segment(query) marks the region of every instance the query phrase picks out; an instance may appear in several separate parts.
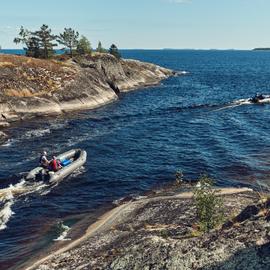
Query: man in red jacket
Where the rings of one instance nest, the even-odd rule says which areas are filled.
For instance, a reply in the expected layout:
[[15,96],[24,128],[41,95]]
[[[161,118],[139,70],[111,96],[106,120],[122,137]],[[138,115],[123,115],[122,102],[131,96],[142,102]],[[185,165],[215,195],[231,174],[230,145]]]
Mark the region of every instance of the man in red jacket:
[[60,168],[61,170],[61,165],[59,163],[56,158],[56,156],[53,156],[53,158],[50,162],[50,169],[55,172],[59,170]]

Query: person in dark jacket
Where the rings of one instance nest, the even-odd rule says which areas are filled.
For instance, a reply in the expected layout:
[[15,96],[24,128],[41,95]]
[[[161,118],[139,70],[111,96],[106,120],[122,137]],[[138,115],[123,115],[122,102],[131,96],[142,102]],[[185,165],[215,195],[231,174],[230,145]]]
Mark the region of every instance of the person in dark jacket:
[[44,168],[45,169],[47,169],[49,165],[50,162],[48,161],[47,156],[47,152],[45,151],[43,151],[41,155],[39,160],[40,166]]

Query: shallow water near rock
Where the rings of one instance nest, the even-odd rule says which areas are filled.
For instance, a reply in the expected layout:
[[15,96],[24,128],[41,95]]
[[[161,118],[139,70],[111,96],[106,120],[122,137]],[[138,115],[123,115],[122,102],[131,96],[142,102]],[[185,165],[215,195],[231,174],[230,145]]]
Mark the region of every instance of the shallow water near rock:
[[[10,140],[0,147],[0,229],[0,269],[7,269],[26,259],[31,254],[53,243],[61,235],[51,231],[61,221],[76,215],[92,214],[116,200],[131,194],[139,195],[157,185],[172,182],[176,170],[182,170],[186,178],[193,179],[206,172],[215,179],[220,186],[256,185],[259,181],[262,185],[269,185],[270,145],[270,126],[269,122],[270,104],[251,104],[246,100],[258,92],[270,95],[270,54],[266,52],[242,51],[141,51],[131,50],[122,52],[124,57],[151,62],[169,68],[188,71],[186,75],[171,78],[165,81],[161,85],[123,94],[119,101],[95,110],[71,113],[63,117],[33,119],[13,126],[5,131],[10,136]],[[84,167],[56,186],[49,187],[41,183],[31,186],[21,182],[22,174],[37,165],[40,150],[45,149],[53,155],[77,147],[85,149],[88,153],[88,160]]]

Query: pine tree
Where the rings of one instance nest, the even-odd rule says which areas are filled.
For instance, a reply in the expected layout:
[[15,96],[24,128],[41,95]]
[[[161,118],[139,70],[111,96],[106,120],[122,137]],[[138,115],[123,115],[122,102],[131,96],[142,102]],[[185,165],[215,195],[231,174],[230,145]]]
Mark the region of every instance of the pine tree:
[[37,39],[35,40],[38,42],[41,53],[42,58],[44,58],[46,59],[52,56],[54,53],[53,47],[57,46],[58,45],[52,42],[55,41],[57,36],[51,34],[51,30],[48,26],[48,25],[43,24],[39,30],[32,33],[33,37]]
[[91,54],[92,50],[91,45],[89,41],[85,36],[81,36],[80,40],[78,42],[77,49],[77,53],[81,55],[87,54]]
[[102,45],[101,41],[99,41],[98,46],[96,50],[97,52],[101,53],[105,53],[108,51],[102,47]]
[[14,43],[19,44],[17,43],[21,43],[25,44],[26,47],[22,48],[25,50],[27,56],[38,58],[41,57],[39,42],[37,38],[33,36],[31,32],[23,27],[24,26],[21,26],[19,34],[14,40]]
[[73,49],[75,49],[78,45],[78,43],[79,33],[74,30],[70,28],[65,28],[63,33],[60,34],[57,40],[59,43],[65,46],[69,49],[70,55],[72,58],[73,54]]
[[27,45],[26,56],[37,58],[38,58],[42,57],[42,53],[40,48],[38,39],[34,37],[30,37],[27,42]]
[[109,53],[113,55],[118,59],[122,58],[121,57],[121,55],[116,45],[114,44],[112,44],[109,50]]

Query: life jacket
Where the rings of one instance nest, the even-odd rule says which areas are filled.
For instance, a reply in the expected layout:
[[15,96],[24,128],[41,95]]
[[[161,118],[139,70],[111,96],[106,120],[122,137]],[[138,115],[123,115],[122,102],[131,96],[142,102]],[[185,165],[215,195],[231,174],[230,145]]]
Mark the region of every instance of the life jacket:
[[53,171],[57,171],[58,170],[58,166],[56,158],[55,160],[54,158],[51,162],[50,166]]

